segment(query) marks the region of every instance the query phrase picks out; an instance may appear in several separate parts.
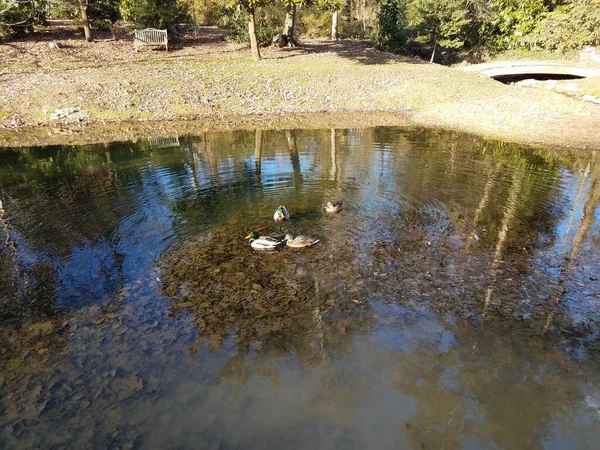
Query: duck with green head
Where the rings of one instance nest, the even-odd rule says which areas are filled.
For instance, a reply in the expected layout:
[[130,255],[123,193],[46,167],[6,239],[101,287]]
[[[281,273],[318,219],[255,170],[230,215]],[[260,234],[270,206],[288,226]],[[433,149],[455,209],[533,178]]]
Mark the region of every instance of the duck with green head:
[[289,220],[289,214],[286,208],[283,205],[278,207],[274,215],[274,218],[275,222],[282,222],[288,220]]
[[247,235],[245,239],[249,239],[251,247],[256,250],[261,251],[271,251],[275,250],[282,245],[282,241],[276,239],[268,236],[260,236],[258,232],[253,231]]

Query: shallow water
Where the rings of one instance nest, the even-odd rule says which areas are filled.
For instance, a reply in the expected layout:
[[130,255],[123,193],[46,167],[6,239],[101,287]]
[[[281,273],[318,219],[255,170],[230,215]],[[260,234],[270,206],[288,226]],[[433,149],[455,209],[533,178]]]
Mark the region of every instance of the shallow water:
[[[600,439],[600,208],[600,154],[524,148],[461,135],[412,129],[380,128],[353,130],[241,131],[80,147],[0,149],[0,246],[0,448],[403,448],[596,448]],[[322,239],[314,248],[254,253],[243,237],[252,230],[278,237],[289,231]],[[291,212],[291,222],[274,224],[271,216],[281,203]],[[324,214],[323,203],[339,198],[346,202],[340,214]]]

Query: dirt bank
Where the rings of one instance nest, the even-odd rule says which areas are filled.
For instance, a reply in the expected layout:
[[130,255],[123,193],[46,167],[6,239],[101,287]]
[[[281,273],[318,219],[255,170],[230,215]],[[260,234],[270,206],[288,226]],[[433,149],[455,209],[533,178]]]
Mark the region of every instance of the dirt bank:
[[[352,113],[348,124],[379,124],[372,112],[386,112],[383,124],[406,123],[407,119],[418,125],[442,127],[515,142],[571,147],[600,148],[600,108],[555,93],[503,85],[483,76],[376,51],[364,43],[311,41],[294,50],[267,49],[261,62],[253,63],[245,49],[223,42],[217,29],[203,28],[197,39],[187,40],[170,52],[148,50],[135,54],[128,35],[117,41],[105,39],[89,44],[63,30],[60,50],[50,49],[46,43],[57,35],[50,33],[0,46],[0,124],[4,129],[0,135],[0,145],[43,143],[50,133],[55,141],[96,142],[100,139],[127,139],[139,132],[128,124],[106,132],[88,130],[87,125],[120,122],[201,120],[182,127],[190,129],[247,126],[326,126],[329,120],[341,127],[347,114]],[[154,133],[174,133],[173,124],[150,124],[141,127]],[[311,113],[328,113],[312,120]],[[372,120],[360,120],[361,115]]]

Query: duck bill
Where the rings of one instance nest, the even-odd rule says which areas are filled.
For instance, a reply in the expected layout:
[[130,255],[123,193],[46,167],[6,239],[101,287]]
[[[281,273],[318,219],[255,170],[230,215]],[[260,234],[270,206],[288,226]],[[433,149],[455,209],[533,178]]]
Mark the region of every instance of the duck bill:
[[245,239],[251,239],[251,235],[250,234],[246,236]]

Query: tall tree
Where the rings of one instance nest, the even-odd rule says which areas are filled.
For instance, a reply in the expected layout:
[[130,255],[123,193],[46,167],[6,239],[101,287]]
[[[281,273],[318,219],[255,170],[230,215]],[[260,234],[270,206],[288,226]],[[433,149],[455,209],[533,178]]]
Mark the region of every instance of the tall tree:
[[331,40],[338,40],[338,25],[339,13],[342,8],[342,0],[318,0],[317,4],[321,10],[331,12],[332,16],[331,21]]
[[452,48],[458,48],[464,46],[464,29],[470,21],[468,11],[465,6],[465,0],[449,0],[442,2],[435,0],[414,0],[412,3],[413,12],[412,16],[416,26],[421,29],[430,36],[430,42],[432,46],[432,51],[430,62],[434,62],[437,46],[439,45]]
[[407,40],[407,35],[405,31],[406,12],[404,2],[397,0],[382,0],[378,14],[378,45],[380,49],[391,51],[399,51],[404,48]]
[[256,31],[256,18],[257,8],[269,1],[267,0],[227,0],[227,5],[230,7],[237,7],[242,9],[247,13],[248,21],[248,31],[250,40],[252,56],[255,61],[259,61],[261,57],[258,45],[258,41]]
[[284,23],[283,32],[280,39],[280,46],[286,46],[295,47],[297,44],[295,38],[295,28],[296,18],[298,3],[302,3],[295,0],[283,0],[286,8],[286,14]]

